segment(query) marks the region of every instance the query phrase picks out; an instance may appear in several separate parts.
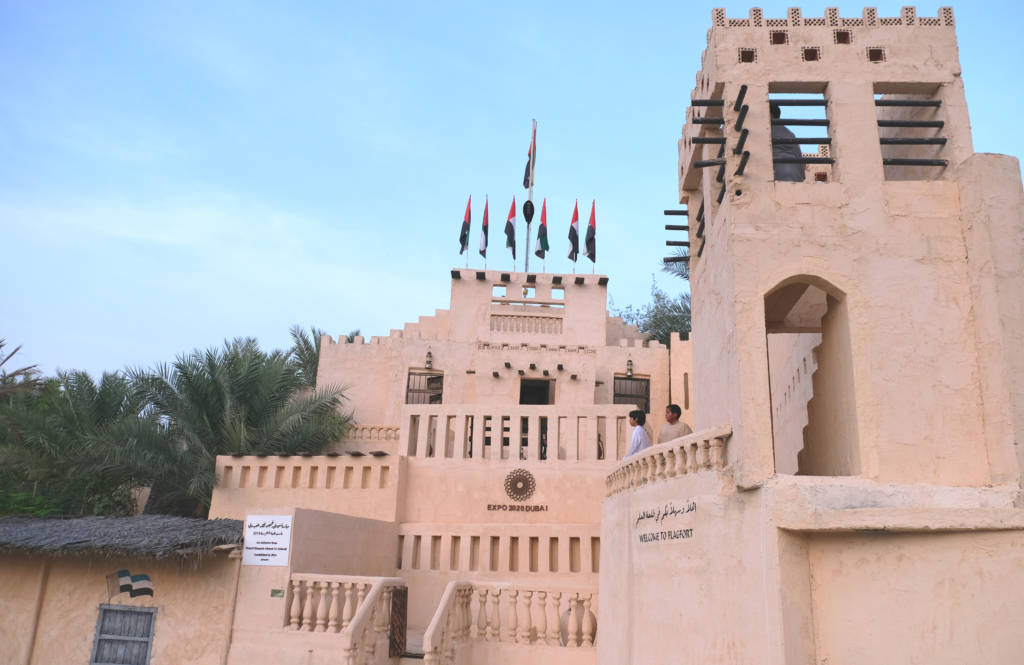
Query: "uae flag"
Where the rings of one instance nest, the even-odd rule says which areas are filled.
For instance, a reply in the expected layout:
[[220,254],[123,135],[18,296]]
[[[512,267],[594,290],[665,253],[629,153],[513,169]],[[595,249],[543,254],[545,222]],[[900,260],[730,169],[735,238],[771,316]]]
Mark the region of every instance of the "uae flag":
[[471,210],[471,195],[468,200],[460,235],[460,255],[465,252],[468,248],[470,228]]
[[516,212],[515,196],[513,200],[505,226],[506,242],[506,247],[511,249],[511,250],[514,261],[516,257],[516,242],[515,238]]
[[484,208],[479,251],[480,255],[486,259],[487,246],[488,242],[488,203],[486,195],[485,197],[485,210]]
[[107,576],[108,594],[110,598],[120,593],[127,592],[132,598],[144,595],[153,596],[154,592],[153,585],[148,575],[144,574],[139,574],[133,575],[127,570],[120,570]]
[[596,199],[592,204],[589,222],[586,234],[584,250],[583,254],[593,262],[596,262],[596,226],[595,215]]
[[528,160],[526,164],[523,182],[524,189],[529,189],[534,183],[534,174],[536,154],[536,125],[534,122],[530,147],[528,153]]
[[578,213],[578,201],[574,204],[574,208],[568,237],[570,242],[570,247],[568,257],[571,261],[576,262],[579,252],[579,245],[578,222],[579,218]]
[[549,245],[547,235],[546,206],[546,197],[542,203],[542,208],[537,239],[537,248],[534,254],[543,260],[545,257],[545,252],[549,250]]

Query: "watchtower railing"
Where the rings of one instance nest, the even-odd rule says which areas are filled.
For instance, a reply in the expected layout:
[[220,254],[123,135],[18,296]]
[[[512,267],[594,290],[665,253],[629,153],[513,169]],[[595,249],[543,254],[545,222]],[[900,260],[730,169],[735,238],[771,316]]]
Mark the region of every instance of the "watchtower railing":
[[559,405],[407,405],[403,408],[399,454],[420,459],[454,459],[506,461],[517,464],[523,461],[554,464],[571,461],[603,461],[612,466],[628,449],[631,433],[628,423],[628,413],[636,406],[615,404],[564,407]]

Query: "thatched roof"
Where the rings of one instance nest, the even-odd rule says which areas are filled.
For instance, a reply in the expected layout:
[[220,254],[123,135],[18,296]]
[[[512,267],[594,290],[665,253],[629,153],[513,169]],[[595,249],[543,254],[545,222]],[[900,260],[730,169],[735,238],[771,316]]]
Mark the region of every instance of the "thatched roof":
[[0,517],[0,551],[36,552],[56,555],[89,554],[159,558],[202,554],[220,545],[239,545],[242,541],[243,521],[224,519],[211,520],[163,515],[141,515],[132,517],[90,517],[67,519],[12,517]]

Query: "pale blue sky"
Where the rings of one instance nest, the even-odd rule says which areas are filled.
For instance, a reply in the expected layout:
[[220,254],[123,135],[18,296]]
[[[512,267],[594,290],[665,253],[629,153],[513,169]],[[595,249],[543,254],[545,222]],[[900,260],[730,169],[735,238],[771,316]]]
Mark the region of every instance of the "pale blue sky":
[[[218,344],[226,337],[254,335],[267,347],[287,347],[290,324],[317,325],[336,335],[357,328],[375,335],[448,305],[449,269],[466,261],[458,255],[458,234],[467,195],[474,197],[470,267],[483,266],[476,252],[484,194],[491,196],[490,269],[512,269],[501,231],[513,194],[520,204],[531,117],[539,119],[536,203],[547,196],[551,245],[547,271],[569,272],[566,234],[573,201],[578,196],[584,225],[592,198],[597,198],[598,272],[610,275],[610,292],[617,305],[644,303],[664,249],[663,209],[676,205],[676,142],[714,7],[724,3],[454,3],[2,2],[0,12],[0,337],[24,346],[21,361],[39,363],[44,371],[81,367],[93,373],[172,360],[179,352]],[[974,2],[954,7],[976,151],[1024,155],[1020,117],[1024,99],[1018,51],[1024,8],[1012,2]],[[684,283],[658,273],[658,284],[677,293]],[[768,17],[784,17],[787,4],[762,4]],[[725,2],[729,16],[744,17],[750,5]],[[806,16],[822,16],[826,5],[802,5]],[[842,16],[860,16],[861,5],[841,4]],[[879,16],[897,16],[900,6],[879,5]],[[935,17],[939,4],[924,4],[918,14]]]

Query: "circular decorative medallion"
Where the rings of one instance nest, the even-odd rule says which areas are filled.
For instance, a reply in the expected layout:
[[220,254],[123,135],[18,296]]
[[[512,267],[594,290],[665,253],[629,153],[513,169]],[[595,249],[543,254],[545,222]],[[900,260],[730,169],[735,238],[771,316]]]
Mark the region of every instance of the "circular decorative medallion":
[[521,502],[529,499],[533,494],[536,488],[536,482],[534,476],[528,471],[524,469],[516,469],[508,473],[504,482],[504,486],[506,493],[512,500]]

